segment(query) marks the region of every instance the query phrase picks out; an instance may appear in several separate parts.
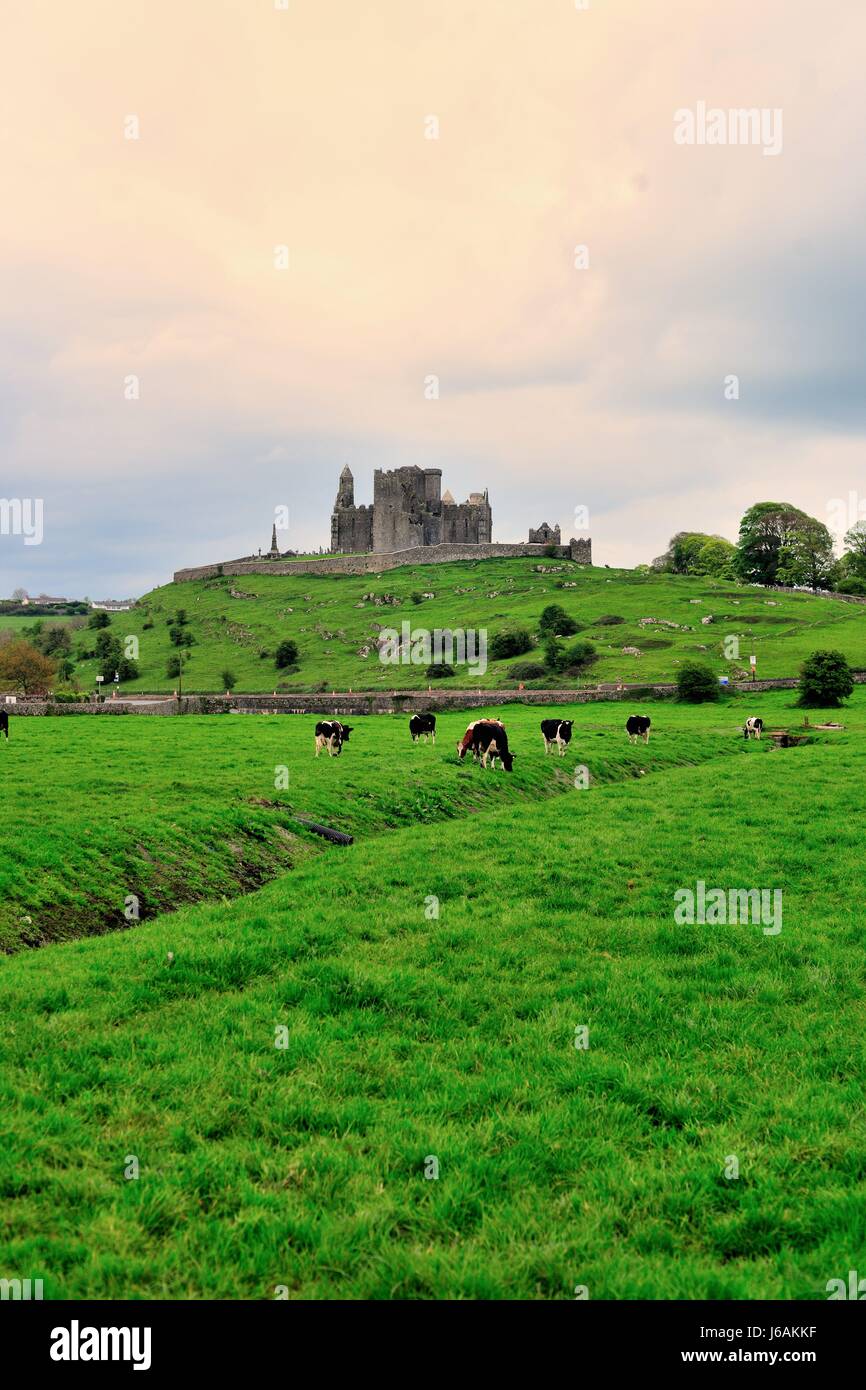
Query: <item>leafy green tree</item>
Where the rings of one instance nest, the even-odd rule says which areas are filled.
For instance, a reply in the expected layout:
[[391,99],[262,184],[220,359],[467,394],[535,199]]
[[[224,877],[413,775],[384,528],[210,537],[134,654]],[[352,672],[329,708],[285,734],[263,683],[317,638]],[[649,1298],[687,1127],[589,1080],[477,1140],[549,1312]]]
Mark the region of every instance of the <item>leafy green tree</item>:
[[532,635],[526,627],[516,625],[509,628],[503,629],[494,635],[490,643],[490,654],[492,659],[496,660],[519,656],[533,648],[534,644]]
[[691,703],[699,703],[718,700],[720,693],[719,683],[713,671],[707,666],[699,662],[687,661],[681,666],[677,676],[678,699]]
[[237,677],[230,669],[226,669],[221,672],[220,680],[225,691],[230,692],[234,688],[237,683]]
[[71,635],[67,627],[61,624],[53,624],[44,628],[35,644],[44,655],[57,658],[64,656],[71,651],[72,642]]
[[843,557],[846,576],[862,579],[866,579],[866,521],[859,521],[845,534],[844,543],[847,549]]
[[299,654],[297,645],[292,639],[284,639],[277,647],[275,653],[275,664],[278,669],[284,669],[295,665],[298,661]]
[[121,682],[128,682],[138,679],[140,673],[138,665],[136,661],[130,658],[122,657],[116,668]]
[[178,656],[169,656],[166,669],[166,675],[168,679],[176,679],[180,676],[181,670],[181,658]]
[[543,609],[538,622],[539,632],[544,638],[550,634],[564,636],[572,635],[581,630],[580,625],[558,604],[550,604]]
[[102,610],[96,610],[91,613],[88,620],[88,627],[92,629],[103,629],[110,626],[111,618],[109,612]]
[[668,550],[653,563],[653,568],[666,572],[685,575],[710,575],[716,577],[732,578],[734,574],[733,566],[737,548],[723,537],[697,532],[681,532],[675,534],[669,543]]
[[828,588],[833,580],[835,563],[832,537],[824,524],[812,517],[804,516],[793,529],[786,543],[780,551],[776,582],[789,586],[806,585],[813,589]]
[[812,583],[813,578],[820,578],[825,569],[832,563],[832,540],[823,524],[789,503],[762,502],[748,509],[741,521],[735,566],[738,576],[746,581],[766,585],[781,583]]
[[569,675],[580,675],[597,660],[597,651],[591,642],[583,640],[578,640],[565,648],[562,657],[562,670]]
[[801,666],[798,704],[802,707],[837,707],[852,694],[854,686],[853,675],[846,659],[841,652],[834,650],[820,650],[811,654]]

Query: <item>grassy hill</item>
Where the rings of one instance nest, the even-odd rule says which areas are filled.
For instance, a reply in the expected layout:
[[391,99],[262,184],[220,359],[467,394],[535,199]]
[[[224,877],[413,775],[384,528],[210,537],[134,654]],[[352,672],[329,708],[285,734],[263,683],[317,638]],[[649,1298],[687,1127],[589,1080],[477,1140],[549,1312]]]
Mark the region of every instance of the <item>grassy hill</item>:
[[[422,688],[428,684],[424,666],[380,664],[375,643],[379,627],[452,628],[485,629],[489,638],[513,621],[535,630],[544,606],[557,602],[584,627],[580,637],[592,641],[600,655],[586,681],[673,680],[682,660],[704,658],[721,674],[757,655],[759,676],[795,676],[804,657],[818,647],[839,647],[855,666],[866,667],[866,607],[803,594],[789,595],[723,581],[587,568],[563,561],[522,557],[436,566],[407,567],[376,576],[243,576],[161,587],[144,597],[136,610],[112,617],[112,632],[138,638],[140,679],[124,689],[173,690],[178,680],[166,676],[168,657],[178,654],[169,637],[169,622],[184,608],[195,643],[186,661],[184,690],[220,690],[222,670],[229,668],[245,691]],[[512,660],[490,661],[486,674],[471,676],[464,670],[436,685],[490,689],[517,684],[506,675]],[[288,674],[275,669],[274,654],[280,641],[291,637],[300,649],[299,669]],[[79,663],[76,673],[84,688],[92,688],[97,667],[92,661]],[[738,637],[740,658],[733,663],[723,655],[726,637]],[[677,626],[640,626],[642,618],[656,618]],[[641,657],[622,655],[622,647],[638,647]],[[542,660],[538,647],[520,660]],[[548,676],[537,684],[551,686]]]
[[[838,732],[785,752],[737,738],[742,705],[660,709],[649,746],[624,743],[618,706],[582,706],[568,758],[546,760],[533,710],[508,711],[517,757],[513,776],[455,764],[452,715],[437,746],[410,746],[403,719],[365,718],[340,760],[312,759],[309,719],[16,720],[3,771],[48,784],[34,824],[66,831],[37,841],[28,872],[4,885],[23,905],[42,871],[115,902],[128,885],[126,851],[161,862],[176,831],[178,858],[195,876],[210,850],[196,842],[216,816],[214,842],[258,814],[250,798],[273,801],[274,764],[290,767],[284,803],[348,823],[360,836],[350,849],[319,846],[257,893],[183,908],[126,930],[0,959],[1,1269],[44,1280],[46,1297],[273,1298],[281,1286],[294,1298],[572,1298],[579,1283],[595,1298],[826,1298],[826,1281],[853,1269],[866,1239],[863,1187],[862,785],[866,769],[866,692],[859,688]],[[729,888],[769,887],[783,892],[782,932],[766,936],[759,925],[677,926],[673,894],[700,881]],[[28,840],[17,795],[2,826],[4,866]],[[785,693],[751,702],[770,722],[800,722]],[[594,773],[588,791],[572,785],[577,761]]]

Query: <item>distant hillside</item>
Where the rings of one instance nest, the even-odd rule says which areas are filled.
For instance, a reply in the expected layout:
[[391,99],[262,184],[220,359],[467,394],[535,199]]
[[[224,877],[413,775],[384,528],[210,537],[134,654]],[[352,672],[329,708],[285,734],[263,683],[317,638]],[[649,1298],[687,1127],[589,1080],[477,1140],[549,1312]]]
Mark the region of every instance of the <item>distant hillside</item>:
[[[375,646],[379,627],[448,628],[486,629],[489,638],[511,623],[523,624],[535,634],[543,607],[557,602],[584,627],[579,638],[591,641],[600,655],[584,682],[674,679],[680,662],[695,658],[706,661],[720,674],[747,667],[753,653],[762,677],[795,676],[802,658],[818,647],[840,648],[854,666],[866,667],[866,606],[800,594],[779,593],[728,581],[591,568],[564,561],[523,557],[393,570],[381,576],[245,576],[166,585],[145,596],[134,611],[112,615],[111,632],[138,637],[140,678],[123,689],[173,690],[178,681],[166,675],[169,658],[178,654],[168,631],[179,610],[185,610],[194,642],[185,655],[184,690],[219,690],[224,669],[234,672],[238,691],[423,688],[429,683],[424,666],[381,664]],[[490,662],[484,675],[469,676],[464,669],[436,686],[497,688],[517,684],[507,673],[515,658]],[[288,673],[276,670],[274,655],[279,642],[294,639],[300,652],[298,669]],[[92,660],[76,663],[76,674],[84,689],[92,687],[98,665]],[[731,662],[723,655],[727,637],[739,638],[739,658]],[[93,646],[94,632],[79,633],[73,651]],[[539,646],[517,659],[543,661]],[[640,657],[622,653],[622,647],[638,648]],[[548,676],[536,683],[548,687],[555,683]]]

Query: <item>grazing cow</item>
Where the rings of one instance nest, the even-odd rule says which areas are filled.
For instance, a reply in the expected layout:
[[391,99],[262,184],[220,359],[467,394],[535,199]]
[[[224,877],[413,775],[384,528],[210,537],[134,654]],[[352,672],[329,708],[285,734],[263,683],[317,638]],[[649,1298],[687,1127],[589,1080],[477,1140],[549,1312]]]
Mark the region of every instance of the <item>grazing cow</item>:
[[2,733],[7,741],[9,737],[9,719],[8,712],[4,709],[0,709],[0,733]]
[[348,741],[352,728],[342,724],[339,720],[321,721],[316,725],[315,734],[315,756],[318,757],[323,748],[327,748],[330,756],[340,755],[343,743]]
[[475,723],[472,733],[471,747],[476,757],[480,757],[482,765],[486,770],[489,758],[494,769],[498,757],[503,768],[510,772],[513,766],[513,756],[508,747],[507,733],[501,721],[480,720]]
[[651,720],[649,716],[633,715],[627,718],[626,729],[630,742],[634,742],[637,738],[642,737],[645,743],[648,743]]
[[412,739],[416,743],[422,735],[427,743],[429,737],[435,745],[436,716],[431,714],[415,714],[410,718],[409,726]]
[[565,750],[571,739],[573,720],[546,719],[541,722],[541,730],[545,744],[546,753],[549,754],[553,746],[556,745],[560,756],[565,756]]
[[497,724],[500,728],[504,727],[500,721],[494,720],[477,720],[471,722],[467,727],[465,734],[457,743],[457,753],[459,758],[463,760],[468,749],[472,749],[474,756],[478,756],[477,750],[473,746],[473,734],[476,727],[479,723]]
[[762,718],[758,717],[749,717],[746,721],[743,730],[744,739],[748,740],[751,736],[759,740],[764,726]]

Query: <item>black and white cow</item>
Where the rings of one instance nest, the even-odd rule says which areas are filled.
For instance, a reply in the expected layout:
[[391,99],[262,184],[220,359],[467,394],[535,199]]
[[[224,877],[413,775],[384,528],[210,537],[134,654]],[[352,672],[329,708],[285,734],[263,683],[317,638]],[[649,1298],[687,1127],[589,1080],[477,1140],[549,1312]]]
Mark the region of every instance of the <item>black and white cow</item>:
[[330,756],[340,755],[343,743],[348,741],[352,727],[344,725],[338,720],[317,722],[315,733],[315,756],[318,757],[320,752],[327,747]]
[[744,739],[748,740],[751,736],[760,740],[764,725],[762,718],[758,717],[749,717],[746,721],[743,730]]
[[482,765],[486,770],[489,759],[493,768],[498,758],[503,768],[512,772],[514,755],[509,751],[507,734],[501,721],[479,720],[474,724],[470,745],[475,756],[480,758]]
[[4,735],[6,740],[8,741],[9,735],[9,719],[8,712],[4,709],[0,709],[0,734]]
[[411,737],[415,743],[423,736],[426,743],[430,737],[435,745],[436,716],[431,714],[416,714],[410,717],[409,725]]
[[630,742],[634,743],[637,738],[642,737],[645,743],[648,743],[651,721],[650,717],[641,715],[631,715],[627,720],[626,729]]
[[541,722],[541,730],[545,744],[546,753],[549,754],[555,744],[561,757],[565,755],[566,748],[571,739],[573,720],[546,719]]

